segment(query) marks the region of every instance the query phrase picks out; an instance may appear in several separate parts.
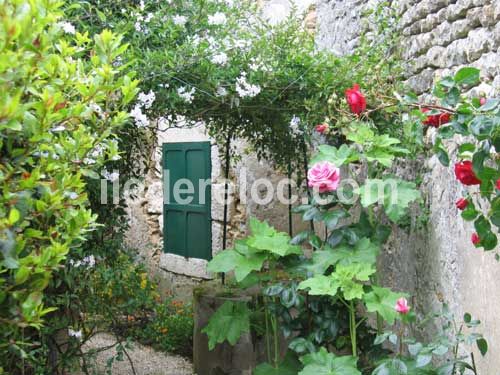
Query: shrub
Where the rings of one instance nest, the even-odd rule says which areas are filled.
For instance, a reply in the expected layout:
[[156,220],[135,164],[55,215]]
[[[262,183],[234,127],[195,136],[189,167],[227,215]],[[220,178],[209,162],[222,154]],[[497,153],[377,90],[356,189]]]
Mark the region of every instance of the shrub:
[[84,177],[97,177],[95,170],[107,160],[119,158],[113,133],[129,116],[121,109],[135,97],[137,83],[130,74],[126,75],[112,63],[127,49],[119,37],[106,29],[92,39],[86,34],[78,33],[71,24],[62,21],[61,3],[53,0],[33,0],[28,2],[16,0],[0,0],[0,90],[0,159],[0,185],[2,190],[0,209],[0,318],[0,355],[4,368],[14,373],[22,367],[33,367],[48,361],[37,338],[45,316],[56,308],[46,305],[45,291],[51,281],[57,288],[58,282],[53,276],[61,269],[64,259],[78,248],[95,225],[96,218],[88,208]]

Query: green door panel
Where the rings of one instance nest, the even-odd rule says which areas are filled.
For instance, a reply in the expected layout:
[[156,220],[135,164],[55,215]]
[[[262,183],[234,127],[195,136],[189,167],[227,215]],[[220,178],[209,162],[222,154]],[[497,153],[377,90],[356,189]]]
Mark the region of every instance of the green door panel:
[[[211,178],[211,167],[210,142],[182,142],[178,143],[163,143],[164,205],[164,251],[187,257],[211,260],[211,191],[210,184],[205,181]],[[190,180],[194,189],[188,192],[186,184],[182,184],[182,193],[175,195],[174,190],[175,184],[182,179]],[[187,203],[188,197],[192,197],[192,201]]]

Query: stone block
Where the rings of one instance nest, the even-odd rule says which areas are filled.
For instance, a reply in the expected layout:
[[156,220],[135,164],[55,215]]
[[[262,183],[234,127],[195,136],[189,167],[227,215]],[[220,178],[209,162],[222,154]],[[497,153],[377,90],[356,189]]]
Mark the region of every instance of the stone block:
[[[211,215],[213,220],[222,221],[224,220],[224,195],[225,183],[218,183],[216,184],[212,184],[211,190],[212,194],[211,209]],[[229,222],[231,218],[234,211],[234,188],[231,183],[228,186],[228,198],[229,196],[228,204],[227,219]]]
[[163,186],[161,180],[157,180],[147,185],[147,191],[145,195],[145,198],[147,202],[147,212],[150,213],[158,214],[163,212]]
[[183,257],[175,254],[165,253],[161,253],[160,258],[159,267],[164,270],[170,272],[177,274],[203,279],[212,279],[213,275],[207,271],[207,261],[202,259],[189,258]]

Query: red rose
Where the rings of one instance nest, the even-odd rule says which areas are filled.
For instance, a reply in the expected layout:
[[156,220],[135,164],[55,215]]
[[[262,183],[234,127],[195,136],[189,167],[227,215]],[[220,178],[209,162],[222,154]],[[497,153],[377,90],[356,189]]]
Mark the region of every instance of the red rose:
[[346,90],[345,92],[346,100],[350,107],[351,112],[358,115],[362,113],[366,108],[366,99],[362,93],[360,92],[360,88],[358,84],[354,84],[352,88]]
[[[437,128],[441,127],[440,126],[450,122],[451,116],[449,113],[441,113],[433,115],[429,115],[423,123],[424,125],[431,126]],[[423,108],[421,112],[425,113],[431,110],[428,108]]]
[[473,233],[471,237],[471,241],[474,245],[478,245],[480,243],[480,239],[478,234],[477,233]]
[[495,184],[496,188],[496,189],[500,190],[500,178],[498,179],[497,179]]
[[456,205],[456,207],[460,210],[464,210],[468,205],[468,200],[464,198],[460,198],[462,199],[457,200]]
[[476,185],[481,184],[481,180],[478,179],[473,171],[472,166],[472,161],[464,161],[462,162],[456,163],[454,168],[455,170],[455,175],[458,180],[465,185]]
[[316,132],[321,133],[319,134],[323,134],[326,130],[327,131],[329,127],[328,126],[327,124],[323,123],[324,124],[320,124],[315,127]]

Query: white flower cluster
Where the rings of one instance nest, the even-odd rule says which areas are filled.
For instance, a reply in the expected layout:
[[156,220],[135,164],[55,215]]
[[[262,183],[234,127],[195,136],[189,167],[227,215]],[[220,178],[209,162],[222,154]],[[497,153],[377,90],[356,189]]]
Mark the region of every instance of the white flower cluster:
[[74,26],[69,22],[65,21],[60,23],[59,24],[59,25],[65,33],[74,35],[76,32],[76,30]]
[[80,330],[76,331],[70,328],[68,328],[68,336],[77,339],[79,341],[83,340],[82,339],[82,331]]
[[219,86],[216,91],[216,96],[218,97],[222,97],[227,96],[228,92],[227,89],[221,86]]
[[94,267],[96,262],[95,259],[94,255],[90,255],[85,257],[80,261],[76,261],[76,263],[74,260],[70,259],[69,262],[70,265],[76,267],[80,267],[82,266],[90,268]]
[[96,163],[96,159],[102,156],[104,152],[104,148],[102,144],[97,144],[87,157],[83,159],[84,164],[89,165],[95,164]]
[[251,58],[250,64],[249,67],[250,70],[255,71],[270,72],[271,70],[271,69],[267,67],[264,63],[256,58]]
[[138,101],[132,110],[131,109],[130,115],[134,120],[136,126],[140,128],[142,127],[146,127],[149,125],[149,121],[146,115],[142,111],[143,108],[146,109],[152,108],[151,107],[154,102],[156,98],[154,91],[149,91],[148,95],[142,92],[138,96]]
[[242,72],[240,77],[238,79],[237,77],[236,85],[235,87],[236,91],[241,98],[250,97],[254,97],[260,93],[261,89],[261,87],[257,85],[251,84],[246,80],[246,73]]
[[221,12],[216,12],[215,14],[211,15],[208,16],[208,24],[211,25],[225,25],[227,21],[227,18],[225,14]]
[[104,169],[101,173],[103,177],[107,180],[111,182],[114,182],[118,180],[120,175],[119,176],[119,172],[115,170],[112,172],[110,172],[106,169]]
[[[149,13],[145,16],[139,13],[135,13],[136,21],[134,25],[136,31],[138,32],[142,32],[146,34],[149,32],[147,25],[152,19],[154,15],[151,13]],[[141,10],[144,10],[143,3],[142,1],[141,4]]]
[[300,118],[294,115],[293,116],[290,122],[290,128],[292,132],[292,134],[298,135],[302,134],[302,131],[299,126],[301,122]]
[[180,86],[177,90],[178,95],[186,102],[188,103],[192,103],[196,89],[193,86],[189,91],[187,87],[183,86],[181,88]]
[[142,93],[144,92],[139,93],[138,98],[139,104],[146,109],[150,109],[156,98],[156,96],[154,92],[150,90],[148,94]]
[[187,18],[186,16],[178,15],[174,15],[173,18],[173,22],[175,25],[183,27],[187,22]]
[[211,62],[214,63],[214,64],[224,66],[228,61],[228,57],[226,53],[222,52],[212,55]]

